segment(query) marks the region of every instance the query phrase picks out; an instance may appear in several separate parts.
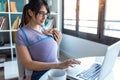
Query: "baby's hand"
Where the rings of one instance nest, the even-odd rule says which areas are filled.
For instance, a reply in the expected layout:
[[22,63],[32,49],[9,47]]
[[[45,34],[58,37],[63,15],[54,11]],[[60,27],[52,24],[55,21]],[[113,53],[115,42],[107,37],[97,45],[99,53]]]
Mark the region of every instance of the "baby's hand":
[[43,34],[52,36],[53,38],[53,29],[50,29],[43,31]]
[[60,31],[58,31],[55,27],[53,30],[53,35],[54,39],[57,43],[59,45],[61,41],[62,37],[62,35]]

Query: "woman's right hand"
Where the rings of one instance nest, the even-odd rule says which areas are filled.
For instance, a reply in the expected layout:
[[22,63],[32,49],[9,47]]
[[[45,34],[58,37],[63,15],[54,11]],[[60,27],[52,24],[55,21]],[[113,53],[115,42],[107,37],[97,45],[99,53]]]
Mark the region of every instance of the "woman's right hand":
[[66,60],[64,62],[58,63],[58,68],[60,69],[64,69],[69,67],[70,65],[72,68],[72,65],[76,64],[80,65],[81,62],[77,60],[73,59],[70,59]]

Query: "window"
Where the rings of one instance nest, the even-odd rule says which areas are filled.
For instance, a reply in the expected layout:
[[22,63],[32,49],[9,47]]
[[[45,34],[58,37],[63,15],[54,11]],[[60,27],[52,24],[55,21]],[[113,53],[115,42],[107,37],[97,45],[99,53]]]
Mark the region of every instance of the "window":
[[80,32],[84,32],[88,33],[97,34],[97,30],[98,18],[98,6],[99,0],[80,0],[80,4],[79,2],[80,6],[80,8],[79,15],[80,16],[79,23],[79,30]]
[[[67,5],[63,5],[65,6],[64,9],[65,13],[64,11],[64,28],[66,29],[75,30],[76,22],[76,11],[75,13],[76,7],[76,1],[78,0],[66,0],[63,2]],[[69,5],[68,3],[69,1]],[[71,7],[71,5],[72,5],[72,6]]]
[[104,35],[114,37],[120,38],[120,10],[117,9],[120,7],[119,2],[120,4],[120,0],[107,0],[106,7],[106,12],[105,16],[106,14],[105,19],[105,23],[104,27],[105,25]]
[[98,42],[110,45],[111,44],[119,40],[120,38],[120,14],[119,16],[120,12],[117,8],[120,7],[119,2],[120,4],[120,1],[118,0],[63,0],[63,30],[62,28],[63,33],[71,35],[82,38]]

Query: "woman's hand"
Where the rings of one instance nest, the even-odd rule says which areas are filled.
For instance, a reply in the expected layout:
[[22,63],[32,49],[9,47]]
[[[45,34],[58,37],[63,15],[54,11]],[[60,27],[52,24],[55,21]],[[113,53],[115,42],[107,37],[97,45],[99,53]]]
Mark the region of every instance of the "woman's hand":
[[62,37],[62,35],[60,31],[58,31],[55,27],[52,32],[53,32],[53,35],[54,39],[57,43],[59,45],[61,41]]
[[50,29],[43,31],[43,34],[52,36],[53,38],[53,29]]
[[60,69],[64,69],[69,67],[70,65],[72,67],[73,64],[78,64],[79,66],[81,62],[74,59],[69,59],[67,60],[63,61],[65,62],[58,63],[58,68]]
[[62,37],[62,35],[60,31],[59,31],[55,28],[51,29],[50,29],[43,31],[43,34],[52,36],[57,43],[59,45],[61,41]]

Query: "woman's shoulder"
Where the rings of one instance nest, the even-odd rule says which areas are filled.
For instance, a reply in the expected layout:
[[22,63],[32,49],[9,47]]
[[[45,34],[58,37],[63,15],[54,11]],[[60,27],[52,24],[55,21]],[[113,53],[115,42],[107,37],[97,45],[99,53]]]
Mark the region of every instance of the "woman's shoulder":
[[27,30],[26,29],[26,26],[22,26],[24,27],[18,29],[16,33],[16,34],[21,35],[22,35],[23,31]]

